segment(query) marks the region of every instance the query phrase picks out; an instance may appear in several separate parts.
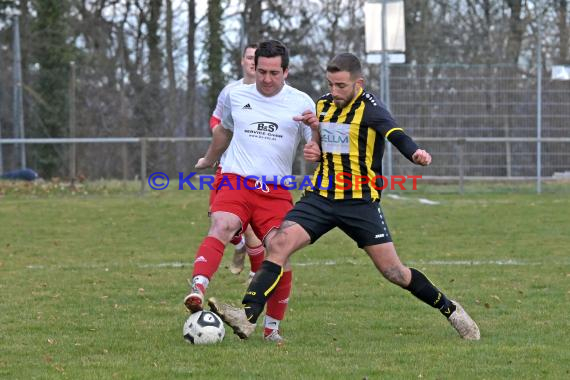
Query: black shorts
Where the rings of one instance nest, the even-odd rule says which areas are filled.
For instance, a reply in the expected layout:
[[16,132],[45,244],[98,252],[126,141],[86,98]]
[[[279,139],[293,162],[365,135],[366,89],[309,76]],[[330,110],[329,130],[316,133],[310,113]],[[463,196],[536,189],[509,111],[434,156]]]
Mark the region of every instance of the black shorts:
[[361,199],[332,200],[308,191],[303,196],[287,214],[284,220],[293,221],[303,227],[309,235],[312,243],[332,229],[338,227],[357,243],[359,248],[384,243],[392,242],[388,227],[378,201],[373,201]]

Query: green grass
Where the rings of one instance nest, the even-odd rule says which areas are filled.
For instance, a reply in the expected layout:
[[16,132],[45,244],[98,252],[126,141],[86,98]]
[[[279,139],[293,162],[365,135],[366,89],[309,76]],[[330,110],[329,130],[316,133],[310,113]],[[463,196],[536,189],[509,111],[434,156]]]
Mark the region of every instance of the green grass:
[[[293,256],[294,286],[289,310],[282,327],[287,343],[282,346],[264,343],[258,333],[246,343],[239,340],[228,327],[225,340],[216,346],[191,346],[182,339],[181,329],[187,314],[181,301],[185,294],[194,254],[208,227],[206,192],[169,190],[137,196],[138,185],[100,184],[72,190],[60,185],[22,186],[2,185],[0,195],[0,378],[12,379],[55,378],[82,379],[164,379],[181,378],[339,379],[416,378],[437,379],[570,378],[570,253],[570,197],[563,193],[544,194],[495,192],[464,195],[436,191],[398,193],[409,200],[385,199],[383,208],[402,260],[423,270],[448,295],[460,301],[481,326],[481,342],[463,342],[438,312],[381,278],[363,252],[337,230]],[[238,304],[244,292],[245,273],[234,277],[226,268],[232,254],[227,254],[207,294]],[[441,202],[438,206],[421,205],[418,196]]]

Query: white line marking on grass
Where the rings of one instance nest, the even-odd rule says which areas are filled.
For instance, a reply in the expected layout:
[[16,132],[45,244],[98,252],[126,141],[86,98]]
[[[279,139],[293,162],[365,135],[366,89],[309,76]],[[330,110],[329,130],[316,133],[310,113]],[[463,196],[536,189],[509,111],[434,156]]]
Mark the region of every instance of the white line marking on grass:
[[296,266],[322,266],[320,265],[328,266],[332,266],[337,265],[337,262],[333,260],[326,260],[328,261],[320,262],[311,262],[291,263],[291,265]]
[[492,265],[497,265],[501,266],[508,265],[516,266],[535,265],[540,265],[543,263],[537,262],[527,262],[523,260],[511,259],[507,259],[503,260],[441,260],[419,261],[410,261],[409,264],[414,265],[458,265],[469,266]]
[[[126,268],[134,266],[143,269],[168,269],[191,268],[194,262],[176,262],[165,262],[153,264],[115,264],[111,263],[103,264],[58,265],[49,266],[43,265],[28,265],[24,268],[32,270],[55,269],[99,269],[104,268],[105,271],[109,271],[109,268]],[[416,260],[406,261],[406,264],[415,266],[424,265],[444,265],[467,266],[482,266],[486,265],[505,266],[528,266],[543,265],[546,263],[540,262],[535,262],[512,258],[513,259],[485,260]],[[369,260],[364,260],[342,259],[340,260],[331,260],[298,262],[292,262],[291,265],[299,267],[322,266],[332,266],[349,264],[350,265],[370,265]],[[570,265],[570,262],[559,262],[560,265]]]
[[[433,201],[426,198],[418,198],[417,201],[422,204],[429,205],[439,205],[440,203],[441,202],[435,201]],[[413,200],[412,198],[406,197],[401,196],[396,194],[389,194],[386,196],[392,199],[406,201]]]
[[387,197],[398,200],[408,200],[411,199],[407,197],[403,197],[396,194],[388,194]]
[[437,201],[432,201],[428,199],[424,198],[419,198],[418,200],[421,204],[432,205],[438,205],[441,203]]
[[164,262],[166,263],[152,264],[138,264],[137,266],[140,268],[180,268],[189,267],[193,265],[193,263],[187,262]]

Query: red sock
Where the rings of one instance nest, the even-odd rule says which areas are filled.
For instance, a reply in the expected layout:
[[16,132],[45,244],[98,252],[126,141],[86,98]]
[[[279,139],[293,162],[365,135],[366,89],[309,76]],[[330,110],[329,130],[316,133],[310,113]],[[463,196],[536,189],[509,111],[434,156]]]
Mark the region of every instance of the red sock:
[[232,244],[237,246],[238,245],[243,242],[243,235],[241,232],[239,235],[235,235],[230,241]]
[[254,273],[258,271],[261,265],[264,260],[265,253],[264,248],[262,244],[261,244],[257,247],[250,247],[246,245],[246,251],[248,255],[250,263],[251,268],[251,272],[255,272]]
[[214,237],[209,236],[204,239],[197,252],[196,255],[192,277],[199,275],[201,275],[211,279],[216,272],[222,259],[225,246],[221,241]]
[[272,293],[267,302],[267,307],[266,314],[271,317],[278,320],[283,320],[288,304],[289,298],[291,293],[292,283],[292,271],[287,271],[283,273],[283,274],[274,292]]

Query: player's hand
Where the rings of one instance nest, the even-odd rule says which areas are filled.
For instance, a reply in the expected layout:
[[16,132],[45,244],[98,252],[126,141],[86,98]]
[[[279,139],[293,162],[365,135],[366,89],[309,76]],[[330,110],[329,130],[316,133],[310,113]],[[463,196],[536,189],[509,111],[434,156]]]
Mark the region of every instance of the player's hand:
[[199,170],[211,168],[215,166],[217,162],[213,161],[212,161],[205,157],[201,157],[195,165],[195,168]]
[[303,153],[305,160],[313,162],[317,162],[320,160],[321,156],[321,151],[319,146],[316,142],[312,141],[308,142],[310,143],[305,144],[303,151]]
[[319,121],[315,114],[311,111],[309,110],[305,110],[301,115],[293,117],[293,120],[297,121],[301,121],[312,129],[314,130],[318,130],[319,125]]
[[418,165],[425,166],[431,165],[430,164],[432,159],[430,154],[426,151],[421,149],[417,149],[419,150],[416,150],[412,157],[414,163]]

